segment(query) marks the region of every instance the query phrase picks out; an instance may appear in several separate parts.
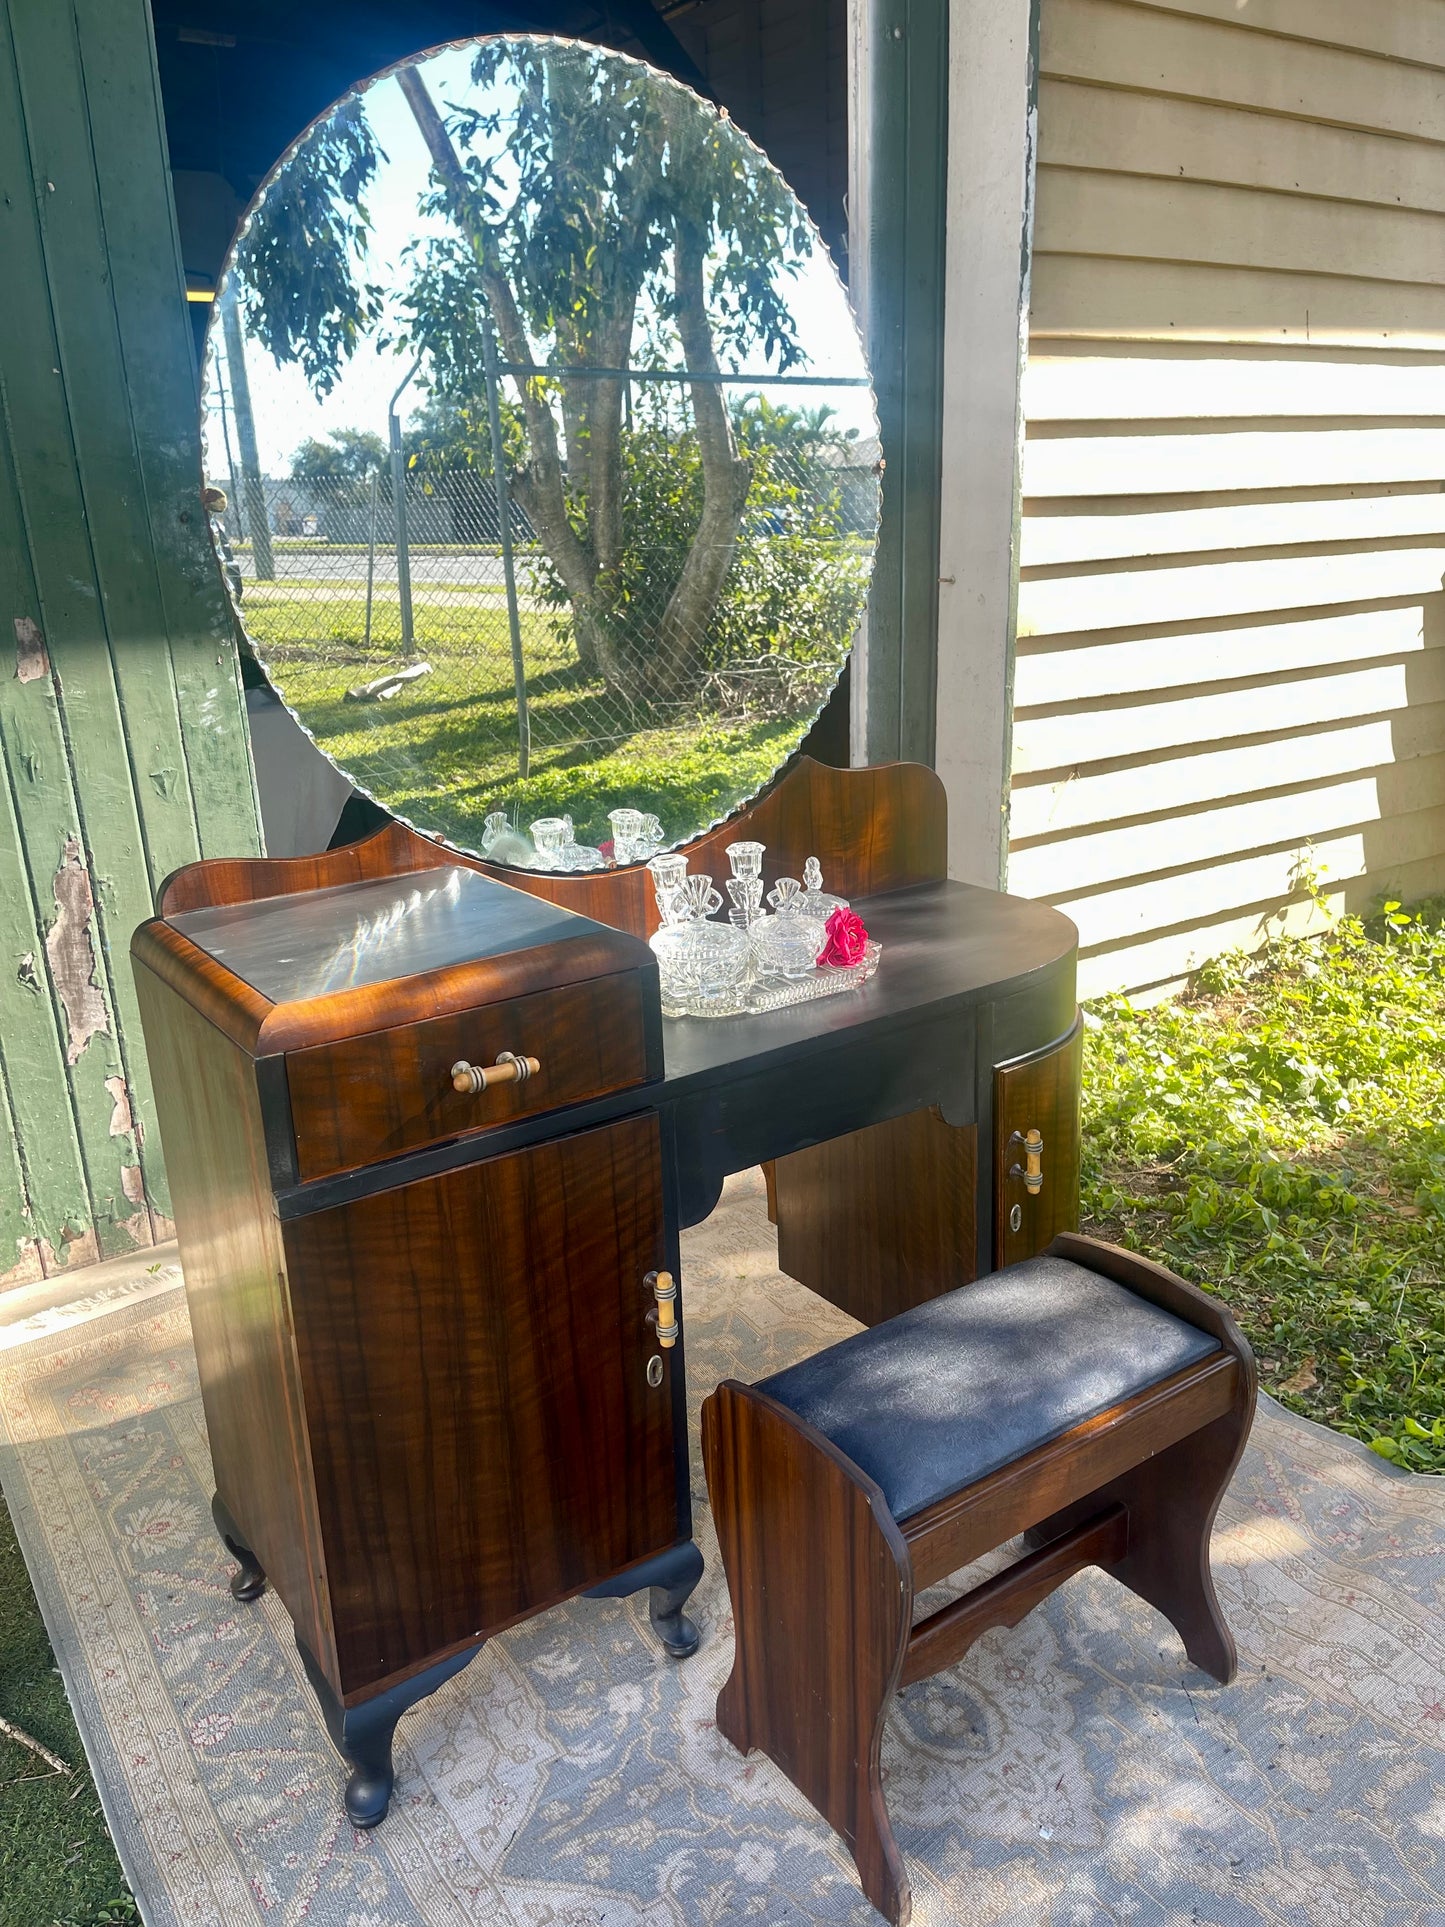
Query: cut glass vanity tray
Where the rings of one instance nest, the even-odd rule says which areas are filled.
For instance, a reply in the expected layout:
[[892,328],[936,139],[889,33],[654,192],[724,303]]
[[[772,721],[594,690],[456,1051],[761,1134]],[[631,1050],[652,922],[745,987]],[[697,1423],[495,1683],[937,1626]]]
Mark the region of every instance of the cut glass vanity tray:
[[875,974],[881,954],[881,945],[870,939],[860,962],[851,966],[814,966],[804,976],[782,977],[761,972],[751,965],[740,980],[711,993],[699,989],[679,995],[663,982],[662,1009],[664,1016],[714,1018],[770,1012],[803,1002],[858,990]]
[[[762,843],[740,841],[725,847],[733,873],[726,886],[733,905],[728,922],[710,920],[725,900],[707,875],[688,876],[688,857],[680,853],[657,855],[648,862],[663,925],[649,940],[657,960],[664,1016],[714,1018],[768,1012],[861,988],[876,971],[881,953],[843,899],[823,892],[821,867],[813,857],[804,866],[804,882],[782,877],[767,895],[773,914],[763,911]],[[826,964],[819,959],[830,951],[856,960]]]

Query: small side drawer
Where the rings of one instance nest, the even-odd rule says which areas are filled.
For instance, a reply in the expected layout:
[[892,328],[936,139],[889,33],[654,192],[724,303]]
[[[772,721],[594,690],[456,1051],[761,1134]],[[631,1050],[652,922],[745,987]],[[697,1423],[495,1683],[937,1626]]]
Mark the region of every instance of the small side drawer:
[[[299,1178],[304,1181],[363,1166],[432,1143],[643,1084],[649,1072],[642,978],[638,972],[627,972],[290,1053],[286,1059]],[[503,1050],[536,1057],[541,1069],[525,1082],[498,1085],[474,1095],[455,1092],[450,1073],[457,1060],[491,1066]]]
[[[994,1258],[999,1268],[1025,1260],[1044,1250],[1058,1232],[1078,1228],[1080,1169],[1080,1094],[1083,1030],[1079,1016],[1067,1036],[1037,1053],[994,1068]],[[1042,1142],[1035,1159],[1039,1169],[1030,1182],[1027,1135],[1036,1130]]]

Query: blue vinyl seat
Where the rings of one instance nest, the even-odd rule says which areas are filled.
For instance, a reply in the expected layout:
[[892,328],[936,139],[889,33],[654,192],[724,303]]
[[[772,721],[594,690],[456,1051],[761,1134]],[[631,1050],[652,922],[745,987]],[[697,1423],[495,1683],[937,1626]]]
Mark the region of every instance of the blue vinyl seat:
[[1045,1255],[985,1278],[861,1332],[761,1382],[756,1386],[813,1426],[878,1483],[896,1520],[902,1521],[1220,1348],[1220,1340],[1073,1260]]

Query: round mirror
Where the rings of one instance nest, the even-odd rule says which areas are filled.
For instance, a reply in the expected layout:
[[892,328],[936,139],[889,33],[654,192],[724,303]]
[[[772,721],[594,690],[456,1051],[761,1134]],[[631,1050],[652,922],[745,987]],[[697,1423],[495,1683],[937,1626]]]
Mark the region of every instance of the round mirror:
[[246,215],[221,282],[206,345],[203,426],[214,535],[245,634],[271,681],[326,755],[360,788],[419,829],[499,861],[568,870],[637,860],[689,840],[755,795],[797,748],[840,675],[867,597],[878,519],[880,459],[872,391],[848,301],[815,227],[774,168],[717,108],[639,61],[570,40],[492,36],[432,51],[357,87],[314,124],[266,179]]

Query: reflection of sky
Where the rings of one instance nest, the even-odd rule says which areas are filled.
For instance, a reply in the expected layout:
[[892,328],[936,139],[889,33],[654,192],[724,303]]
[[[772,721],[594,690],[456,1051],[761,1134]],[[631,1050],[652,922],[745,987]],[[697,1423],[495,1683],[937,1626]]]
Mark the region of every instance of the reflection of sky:
[[[328,397],[318,401],[296,365],[277,365],[257,343],[248,344],[247,363],[262,471],[273,476],[289,472],[291,455],[300,442],[345,427],[369,429],[385,438],[388,401],[410,365],[410,356],[364,343],[349,360]],[[364,105],[378,144],[386,156],[364,198],[373,224],[369,255],[360,272],[364,279],[400,288],[411,276],[404,249],[426,233],[450,231],[440,216],[429,221],[418,213],[418,202],[429,186],[429,157],[418,128],[394,78],[368,89]],[[795,274],[781,275],[805,356],[794,373],[853,377],[866,372],[847,302],[821,242]],[[866,436],[874,432],[871,398],[865,389],[807,387],[791,388],[761,384],[755,386],[775,402],[802,409],[831,405],[836,425]],[[470,53],[445,49],[427,62],[423,70],[431,93],[444,114],[449,103],[495,108],[496,90],[474,88],[469,77]],[[214,385],[210,385],[205,425],[208,472],[224,481],[225,457]],[[424,391],[413,383],[398,404],[403,426],[425,399]],[[740,361],[720,352],[722,365],[752,370],[766,366],[759,348]],[[632,357],[642,360],[640,323]]]

